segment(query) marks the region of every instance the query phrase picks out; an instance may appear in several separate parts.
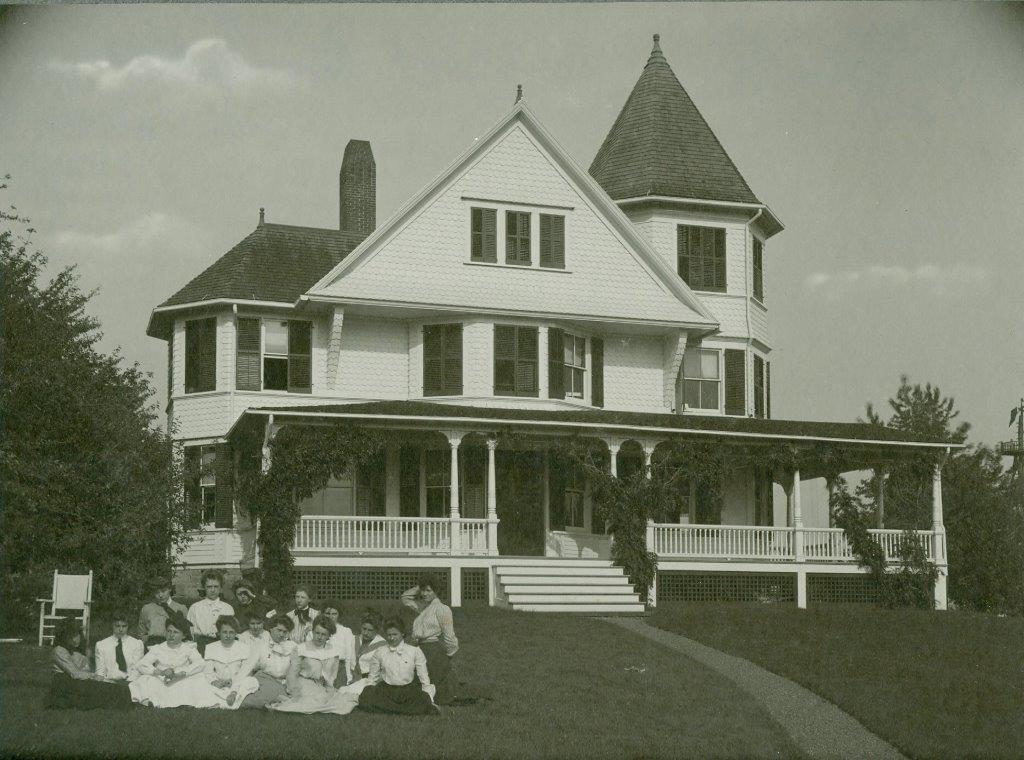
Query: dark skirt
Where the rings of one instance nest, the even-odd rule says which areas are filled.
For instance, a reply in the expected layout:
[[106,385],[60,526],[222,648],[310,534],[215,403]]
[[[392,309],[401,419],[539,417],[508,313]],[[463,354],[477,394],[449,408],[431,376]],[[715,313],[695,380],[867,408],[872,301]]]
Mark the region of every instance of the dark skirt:
[[437,711],[431,701],[429,696],[424,692],[418,679],[414,679],[412,683],[402,686],[395,686],[384,683],[367,687],[361,692],[358,704],[360,708],[370,711],[411,715],[436,715]]
[[63,673],[54,673],[46,703],[47,709],[76,709],[81,710],[104,709],[129,709],[133,706],[127,681],[109,682],[75,679]]
[[428,674],[431,682],[436,688],[435,702],[439,705],[451,704],[455,698],[454,689],[454,680],[451,676],[452,657],[448,656],[441,642],[426,642],[418,645],[426,657]]

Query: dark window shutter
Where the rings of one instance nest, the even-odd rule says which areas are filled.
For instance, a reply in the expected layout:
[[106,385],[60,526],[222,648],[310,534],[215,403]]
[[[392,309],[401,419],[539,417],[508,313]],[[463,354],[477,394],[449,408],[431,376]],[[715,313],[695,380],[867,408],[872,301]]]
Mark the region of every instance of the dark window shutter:
[[233,481],[234,469],[233,454],[231,446],[226,444],[216,444],[215,451],[215,528],[233,528],[234,483]]
[[312,368],[311,345],[311,322],[305,321],[288,321],[289,338],[288,373],[288,392],[311,392]]
[[691,258],[690,239],[689,233],[691,229],[685,225],[679,225],[677,228],[677,271],[680,277],[693,288],[696,284],[691,279],[690,256]]
[[261,390],[260,367],[261,363],[261,340],[260,335],[261,321],[257,318],[238,318],[236,325],[236,390]]
[[200,476],[201,458],[201,446],[189,446],[184,449],[184,470],[185,496],[186,503],[193,509],[201,510]]
[[494,395],[515,395],[515,372],[516,338],[514,327],[505,325],[495,325],[494,334]]
[[753,295],[760,301],[764,302],[763,275],[763,243],[755,237],[753,243],[752,267],[753,269]]
[[461,395],[463,391],[462,364],[463,344],[462,323],[444,325],[444,394],[449,395]]
[[725,410],[726,415],[746,416],[745,391],[745,351],[736,349],[725,349],[724,354]]
[[591,339],[591,360],[592,384],[591,395],[592,405],[598,407],[604,407],[603,360],[603,339],[595,337]]
[[357,496],[356,501],[357,515],[364,516],[384,516],[386,511],[385,489],[386,452],[381,448],[370,460],[357,465]]
[[529,265],[531,261],[530,240],[530,212],[506,211],[506,263],[512,264]]
[[425,396],[444,395],[444,325],[424,325],[423,330],[423,381],[424,387],[423,392]]
[[420,511],[420,449],[413,447],[401,447],[399,452],[400,516],[405,517],[419,517]]
[[563,331],[557,328],[548,328],[548,366],[549,398],[556,398],[561,399],[565,397],[564,378]]
[[541,267],[558,268],[564,268],[564,249],[565,245],[564,226],[565,216],[541,214],[539,219],[540,227],[540,239],[539,243],[540,257],[540,263]]
[[471,213],[471,260],[481,262],[496,263],[496,210],[490,209],[472,208]]
[[471,261],[483,261],[483,209],[471,208]]
[[765,414],[764,394],[765,388],[765,362],[760,356],[754,355],[754,416],[758,418],[763,418]]
[[216,318],[186,321],[185,392],[189,393],[216,390]]
[[770,372],[770,362],[766,362],[765,367],[765,391],[766,398],[765,402],[766,406],[765,413],[766,411],[766,418],[771,419],[771,395]]
[[722,228],[715,228],[714,233],[713,253],[714,263],[713,289],[725,292],[726,288],[726,266],[725,243],[725,230]]
[[539,363],[538,328],[532,327],[517,327],[516,385],[516,395],[531,396],[538,396],[538,369]]

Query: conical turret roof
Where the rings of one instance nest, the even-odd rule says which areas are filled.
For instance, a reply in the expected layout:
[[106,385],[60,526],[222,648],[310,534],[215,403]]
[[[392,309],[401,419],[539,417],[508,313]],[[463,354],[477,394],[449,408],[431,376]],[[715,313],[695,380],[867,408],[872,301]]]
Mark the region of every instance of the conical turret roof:
[[659,196],[746,203],[760,203],[675,75],[661,51],[658,35],[654,35],[653,49],[640,77],[593,161],[589,172],[613,199]]

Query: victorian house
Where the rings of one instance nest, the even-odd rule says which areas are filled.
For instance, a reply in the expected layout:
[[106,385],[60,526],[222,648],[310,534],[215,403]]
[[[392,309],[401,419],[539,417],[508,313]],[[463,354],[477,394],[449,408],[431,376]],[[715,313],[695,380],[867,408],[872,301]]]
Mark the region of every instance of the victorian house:
[[[744,179],[671,69],[656,38],[648,62],[588,170],[567,153],[522,100],[390,219],[377,224],[375,159],[368,141],[349,141],[340,170],[340,228],[307,228],[260,220],[254,231],[152,311],[147,333],[168,343],[169,421],[191,472],[187,494],[203,517],[196,541],[178,558],[183,571],[216,566],[236,571],[259,565],[255,527],[232,489],[238,430],[257,428],[266,440],[287,425],[349,424],[403,433],[375,459],[303,502],[292,549],[299,576],[322,592],[359,599],[395,595],[425,568],[444,580],[452,605],[475,599],[527,610],[632,611],[643,609],[627,578],[609,560],[610,537],[595,512],[587,478],[552,463],[547,446],[569,435],[602,446],[613,474],[646,469],[664,444],[710,443],[728,448],[787,442],[799,456],[786,471],[753,465],[731,473],[713,492],[691,482],[675,519],[647,525],[648,548],[658,555],[659,572],[651,600],[781,598],[797,603],[860,598],[869,591],[842,532],[822,518],[804,522],[800,482],[873,467],[916,452],[947,450],[945,442],[914,440],[864,424],[773,420],[770,308],[800,309],[796,297],[767,294],[764,275],[784,226]],[[935,468],[933,521],[916,534],[940,569],[935,602],[944,607],[946,566],[939,467]],[[885,529],[882,509],[874,536],[892,553],[902,532]],[[829,468],[814,454],[830,450]]]

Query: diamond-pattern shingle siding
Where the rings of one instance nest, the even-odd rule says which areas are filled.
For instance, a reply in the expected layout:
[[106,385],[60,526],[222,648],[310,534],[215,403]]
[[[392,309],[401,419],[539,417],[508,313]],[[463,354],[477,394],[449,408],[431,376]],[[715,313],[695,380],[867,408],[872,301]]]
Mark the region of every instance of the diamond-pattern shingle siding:
[[662,53],[656,37],[654,48],[640,77],[591,165],[589,172],[613,199],[658,196],[750,203],[760,203],[675,75]]

